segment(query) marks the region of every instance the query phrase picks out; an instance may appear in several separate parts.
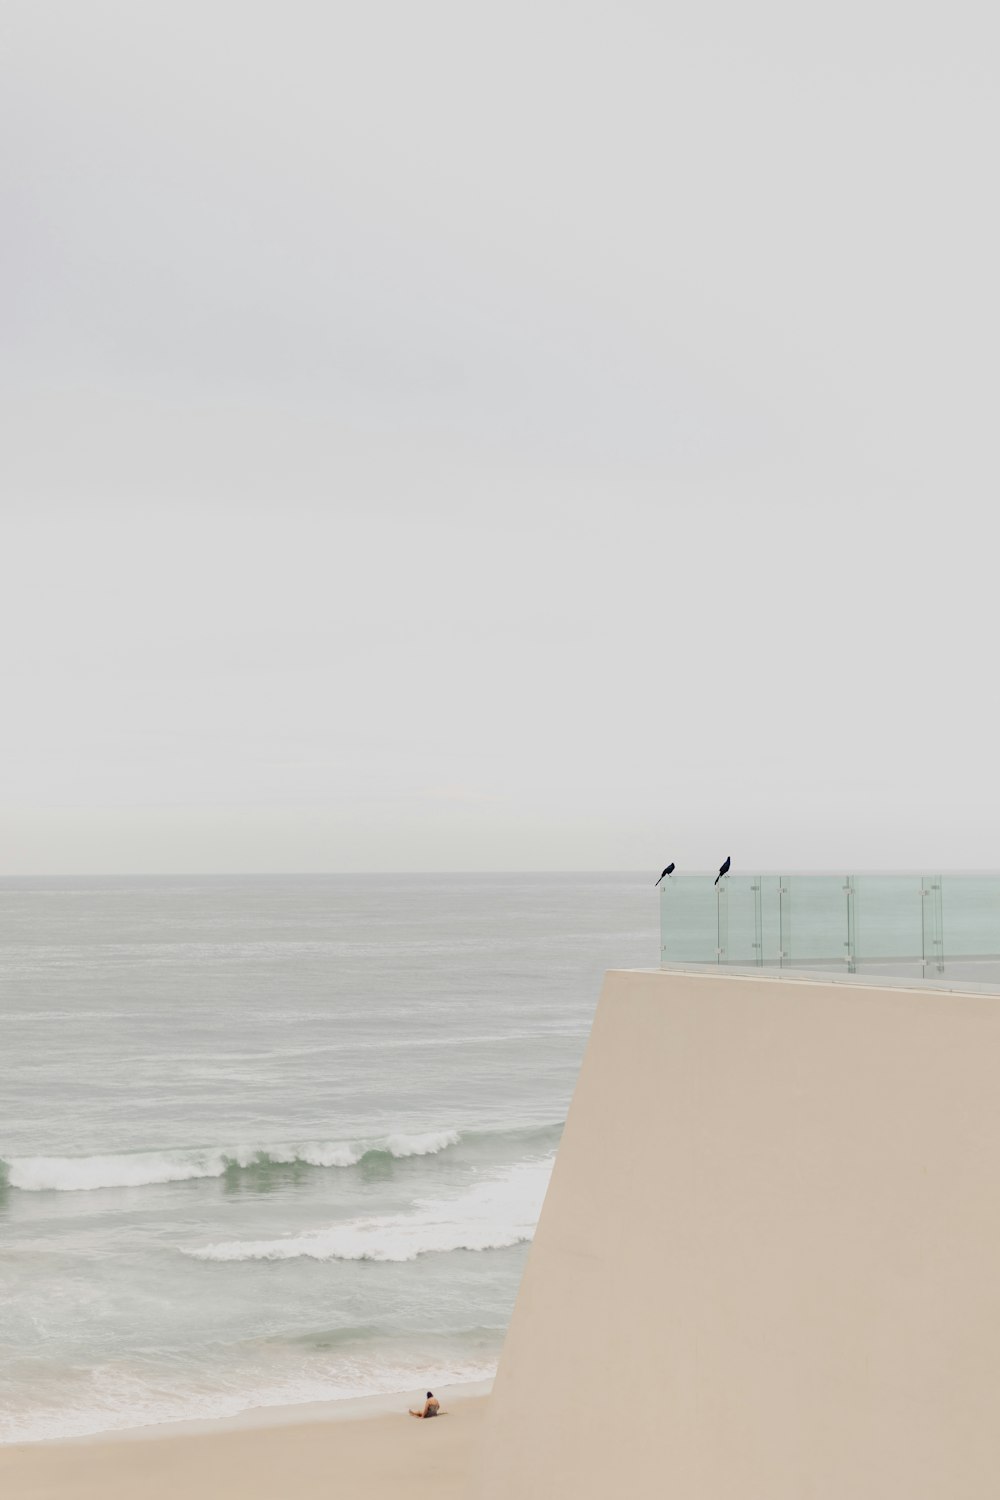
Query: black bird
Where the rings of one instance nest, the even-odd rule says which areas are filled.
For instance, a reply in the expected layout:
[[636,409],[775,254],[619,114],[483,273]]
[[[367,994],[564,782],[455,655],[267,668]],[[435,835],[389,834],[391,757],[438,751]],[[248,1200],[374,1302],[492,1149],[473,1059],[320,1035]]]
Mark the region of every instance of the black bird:
[[722,865],[716,878],[714,884],[717,886],[721,878],[729,873],[731,862],[731,857],[727,856],[726,860]]
[[662,872],[654,887],[659,885],[663,878],[666,877],[671,876],[676,867],[674,862],[671,862]]

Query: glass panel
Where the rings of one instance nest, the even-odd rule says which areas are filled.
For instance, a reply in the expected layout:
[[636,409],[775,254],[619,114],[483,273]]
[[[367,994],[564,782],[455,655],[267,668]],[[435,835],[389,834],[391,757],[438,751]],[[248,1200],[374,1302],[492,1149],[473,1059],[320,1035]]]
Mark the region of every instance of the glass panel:
[[761,876],[757,878],[760,886],[760,903],[761,919],[760,924],[761,962],[766,965],[775,965],[780,962],[781,948],[780,897],[781,878],[777,876]]
[[782,961],[785,966],[823,963],[846,967],[849,957],[848,928],[848,881],[844,876],[782,877],[781,919]]
[[663,962],[718,963],[719,935],[717,894],[709,876],[668,876],[661,885],[661,941]]
[[745,966],[759,964],[760,958],[757,913],[759,885],[757,878],[748,876],[730,877],[721,878],[717,891],[719,906],[720,961]]
[[943,944],[949,965],[958,959],[1000,958],[1000,876],[946,876],[941,879],[942,894]]
[[855,957],[858,962],[893,961],[910,964],[923,962],[923,893],[920,876],[855,876],[853,880],[854,893]]

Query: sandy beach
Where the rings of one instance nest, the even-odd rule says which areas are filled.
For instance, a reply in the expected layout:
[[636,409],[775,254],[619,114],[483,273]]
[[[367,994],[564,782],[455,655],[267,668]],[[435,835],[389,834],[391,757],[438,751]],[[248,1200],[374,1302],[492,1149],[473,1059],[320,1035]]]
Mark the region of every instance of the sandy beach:
[[446,1401],[447,1417],[424,1423],[408,1417],[404,1397],[397,1412],[302,1422],[176,1431],[166,1436],[121,1435],[95,1440],[0,1447],[0,1491],[7,1500],[162,1500],[227,1500],[305,1500],[314,1496],[344,1495],[356,1500],[448,1500],[465,1500],[487,1400],[481,1396]]

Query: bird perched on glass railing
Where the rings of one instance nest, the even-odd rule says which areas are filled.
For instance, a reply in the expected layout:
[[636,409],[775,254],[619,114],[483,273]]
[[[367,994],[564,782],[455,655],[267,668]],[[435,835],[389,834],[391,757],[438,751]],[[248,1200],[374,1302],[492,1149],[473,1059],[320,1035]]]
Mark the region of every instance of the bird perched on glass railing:
[[715,879],[714,884],[717,886],[721,878],[729,873],[731,864],[731,857],[728,856],[720,868],[718,874]]
[[664,878],[672,875],[676,867],[674,862],[672,862],[662,871],[661,875],[655,883],[654,889]]

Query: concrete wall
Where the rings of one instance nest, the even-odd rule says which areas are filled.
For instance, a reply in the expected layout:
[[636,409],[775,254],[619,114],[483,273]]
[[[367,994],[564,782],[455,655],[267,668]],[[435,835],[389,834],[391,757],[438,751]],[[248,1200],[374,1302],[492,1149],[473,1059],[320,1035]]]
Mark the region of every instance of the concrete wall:
[[1000,1492],[1000,998],[737,977],[617,972],[607,977],[552,1180],[505,1347],[488,1416],[481,1500],[637,1500],[646,1496],[723,1500],[994,1500]]

